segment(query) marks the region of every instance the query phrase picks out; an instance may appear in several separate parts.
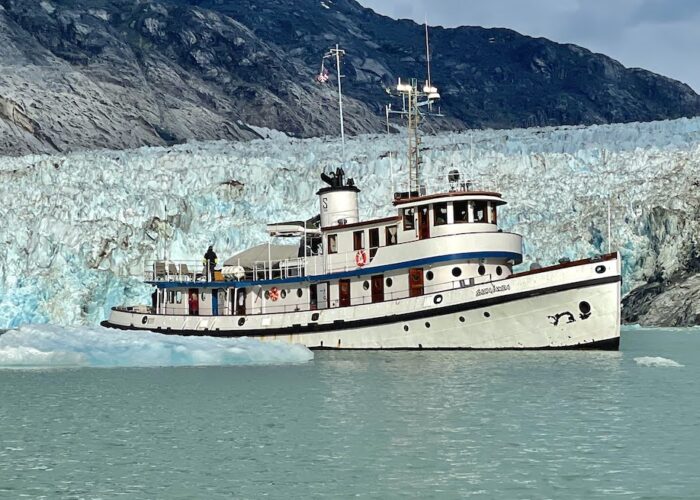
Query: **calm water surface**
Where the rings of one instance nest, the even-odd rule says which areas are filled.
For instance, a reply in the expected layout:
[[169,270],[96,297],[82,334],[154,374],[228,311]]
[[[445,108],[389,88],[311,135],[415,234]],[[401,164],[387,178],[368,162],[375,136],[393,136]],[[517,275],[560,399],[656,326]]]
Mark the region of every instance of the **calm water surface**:
[[497,498],[700,498],[700,329],[671,331],[634,329],[623,332],[622,352],[317,352],[314,361],[299,365],[197,368],[0,370],[0,497],[5,498],[261,498],[350,497]]

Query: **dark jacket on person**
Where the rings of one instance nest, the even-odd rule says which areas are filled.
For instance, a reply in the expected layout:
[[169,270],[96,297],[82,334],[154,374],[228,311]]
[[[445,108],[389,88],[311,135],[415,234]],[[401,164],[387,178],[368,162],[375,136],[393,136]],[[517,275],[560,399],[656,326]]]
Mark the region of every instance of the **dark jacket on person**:
[[214,251],[212,247],[209,247],[207,251],[204,256],[204,258],[207,262],[207,263],[210,267],[214,267],[217,260],[217,255]]

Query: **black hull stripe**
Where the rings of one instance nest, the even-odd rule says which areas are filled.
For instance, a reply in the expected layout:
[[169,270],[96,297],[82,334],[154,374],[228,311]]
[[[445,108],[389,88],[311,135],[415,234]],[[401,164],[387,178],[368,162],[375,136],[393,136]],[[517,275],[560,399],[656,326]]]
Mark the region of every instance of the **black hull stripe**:
[[319,324],[295,325],[288,327],[272,329],[206,330],[183,330],[138,328],[112,324],[108,321],[103,321],[101,325],[107,327],[128,330],[149,330],[160,333],[185,336],[238,337],[257,337],[338,331],[368,327],[374,327],[463,312],[512,302],[528,298],[536,297],[560,292],[585,288],[606,284],[621,282],[621,276],[612,276],[565,284],[496,297],[492,297],[438,308],[422,309],[408,313],[349,321],[339,320],[329,324]]
[[620,337],[615,337],[605,340],[592,342],[568,346],[553,346],[531,347],[519,348],[515,347],[493,348],[453,347],[435,347],[425,348],[421,347],[401,348],[350,348],[318,347],[308,347],[313,351],[337,351],[341,350],[346,351],[421,351],[527,351],[550,350],[619,350]]

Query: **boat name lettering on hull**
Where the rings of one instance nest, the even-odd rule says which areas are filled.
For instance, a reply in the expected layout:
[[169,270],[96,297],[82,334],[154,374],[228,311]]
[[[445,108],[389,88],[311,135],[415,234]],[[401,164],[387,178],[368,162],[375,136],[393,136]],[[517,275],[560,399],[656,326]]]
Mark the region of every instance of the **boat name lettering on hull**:
[[499,292],[510,291],[511,287],[509,283],[504,285],[493,285],[489,287],[477,289],[476,296],[478,297]]

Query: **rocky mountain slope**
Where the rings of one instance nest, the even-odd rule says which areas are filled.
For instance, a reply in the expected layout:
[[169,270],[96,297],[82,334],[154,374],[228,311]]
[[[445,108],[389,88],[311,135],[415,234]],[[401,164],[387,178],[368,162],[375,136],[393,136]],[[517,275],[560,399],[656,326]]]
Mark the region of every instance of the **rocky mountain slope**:
[[[377,14],[350,0],[25,0],[0,0],[0,155],[99,148],[116,149],[175,143],[193,139],[243,139],[259,137],[256,127],[265,127],[304,137],[338,133],[333,88],[313,82],[325,49],[338,42],[345,50],[346,125],[350,133],[379,131],[384,127],[383,106],[389,101],[384,89],[399,77],[425,76],[423,28],[408,20],[397,21]],[[440,88],[449,118],[433,126],[450,128],[585,124],[652,120],[700,115],[700,97],[686,85],[642,70],[627,69],[614,60],[578,47],[524,36],[510,30],[469,27],[446,29],[438,27],[431,30],[434,81]]]

